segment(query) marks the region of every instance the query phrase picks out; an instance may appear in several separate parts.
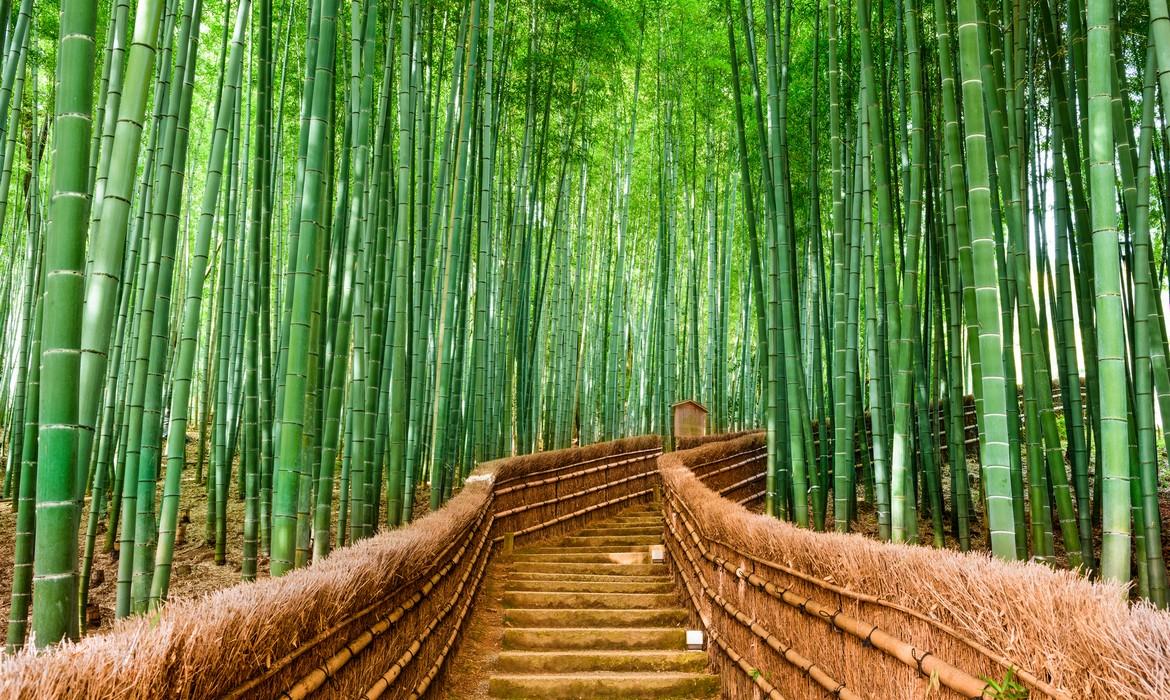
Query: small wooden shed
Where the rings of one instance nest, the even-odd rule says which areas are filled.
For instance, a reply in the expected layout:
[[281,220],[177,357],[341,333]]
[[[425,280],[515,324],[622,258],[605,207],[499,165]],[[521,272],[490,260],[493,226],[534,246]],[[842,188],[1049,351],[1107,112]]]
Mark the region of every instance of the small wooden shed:
[[688,399],[672,405],[673,423],[673,437],[695,437],[707,435],[708,411],[700,402]]

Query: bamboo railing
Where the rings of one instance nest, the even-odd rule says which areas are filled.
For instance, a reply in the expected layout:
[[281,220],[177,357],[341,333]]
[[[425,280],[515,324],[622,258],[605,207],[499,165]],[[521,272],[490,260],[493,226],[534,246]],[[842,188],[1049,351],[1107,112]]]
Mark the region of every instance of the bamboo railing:
[[985,555],[877,542],[861,536],[811,532],[746,510],[740,503],[755,500],[765,451],[763,434],[757,433],[659,457],[668,560],[692,612],[692,625],[706,631],[710,658],[720,674],[725,697],[810,698],[985,698],[1022,696],[997,694],[993,682],[1003,684],[1010,678],[1025,698],[1094,699],[1170,697],[1170,617],[1143,604],[1129,606],[1119,586],[1091,582],[1074,572],[1053,570],[1040,564],[1004,563]]
[[498,460],[482,465],[450,502],[438,511],[400,529],[388,531],[338,551],[321,562],[278,579],[268,579],[219,591],[197,601],[175,601],[153,618],[133,618],[120,623],[108,633],[61,646],[39,656],[25,654],[0,660],[0,697],[56,697],[281,698],[421,698],[433,693],[456,650],[489,563],[502,545],[552,537],[652,497],[661,442],[655,435]]
[[[499,545],[549,537],[576,527],[582,519],[599,517],[652,494],[651,481],[657,478],[656,458],[661,452],[658,437],[648,436],[577,448],[526,455],[488,463],[471,478],[489,483],[487,499],[476,521],[434,561],[434,572],[395,591],[395,597],[406,599],[385,615],[338,646],[341,636],[335,634],[321,640],[318,645],[338,647],[331,655],[275,697],[292,700],[310,697],[424,698],[457,648],[463,625],[475,601],[485,569]],[[234,697],[257,697],[258,683],[235,690]],[[380,675],[380,659],[392,661]]]

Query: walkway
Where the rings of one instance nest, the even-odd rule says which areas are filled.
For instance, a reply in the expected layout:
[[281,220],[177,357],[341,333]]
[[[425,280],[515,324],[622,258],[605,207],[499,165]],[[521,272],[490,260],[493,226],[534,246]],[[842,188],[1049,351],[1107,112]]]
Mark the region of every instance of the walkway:
[[[19,655],[0,660],[0,697],[119,697],[127,695],[126,677],[109,669],[134,668],[131,692],[136,697],[216,697],[263,700],[332,698],[482,700],[494,698],[666,698],[763,697],[867,699],[1007,697],[993,683],[1014,689],[1008,694],[1053,700],[1096,700],[1170,698],[1170,616],[1120,599],[1117,590],[1052,570],[920,547],[891,546],[861,537],[816,533],[750,514],[734,504],[757,492],[766,456],[763,435],[756,433],[662,455],[653,435],[506,459],[486,466],[437,514],[338,551],[312,567],[163,608],[156,616],[129,619],[107,633],[36,655]],[[694,609],[702,609],[709,655],[721,672],[711,676],[705,654],[684,649],[684,628],[696,624]],[[665,539],[668,564],[652,564],[649,549]],[[634,506],[658,493],[658,503]],[[522,548],[505,552],[510,537]]]
[[665,564],[651,564],[649,546],[662,543],[663,521],[660,510],[640,504],[608,520],[598,522],[554,544],[529,547],[515,551],[512,569],[497,602],[504,606],[502,646],[488,687],[493,698],[714,698],[719,694],[718,678],[708,673],[706,652],[685,650],[685,626],[688,618]]

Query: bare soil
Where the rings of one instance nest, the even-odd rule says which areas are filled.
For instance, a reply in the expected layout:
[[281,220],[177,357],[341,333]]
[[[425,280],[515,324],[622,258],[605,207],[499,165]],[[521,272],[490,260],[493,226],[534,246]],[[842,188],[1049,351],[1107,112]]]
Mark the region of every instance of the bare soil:
[[[227,505],[229,526],[227,534],[226,563],[218,566],[214,561],[214,546],[206,544],[204,535],[207,521],[207,500],[204,484],[196,482],[195,466],[198,448],[195,433],[188,435],[187,454],[188,467],[183,472],[180,500],[180,522],[176,539],[169,595],[170,599],[193,598],[240,582],[243,541],[242,528],[244,505],[232,484]],[[90,624],[89,633],[96,633],[109,628],[114,619],[118,565],[117,544],[112,552],[106,549],[107,528],[104,522],[99,524],[94,556],[89,601],[97,610],[89,612]],[[11,600],[16,514],[15,500],[0,502],[0,622],[6,638]],[[84,552],[86,523],[89,517],[90,501],[87,497],[83,511],[79,536],[79,552]],[[260,576],[267,576],[267,559],[262,557],[257,566]],[[155,504],[161,501],[162,483],[160,479]]]
[[[241,582],[243,539],[244,502],[239,494],[235,477],[238,461],[234,465],[227,506],[228,525],[225,564],[217,565],[214,560],[214,544],[205,540],[208,500],[204,483],[196,481],[195,465],[198,457],[197,435],[193,432],[187,435],[187,465],[183,472],[180,502],[180,520],[175,546],[169,593],[169,600],[196,598]],[[110,628],[115,615],[118,562],[118,552],[105,549],[107,530],[104,522],[99,524],[89,596],[91,624],[86,634],[98,634]],[[11,602],[16,516],[16,501],[0,501],[0,636],[0,650],[7,635]],[[415,518],[427,513],[429,497],[428,484],[420,484],[416,491]],[[89,516],[90,499],[86,497],[79,536],[79,552],[84,552],[86,524]],[[257,561],[257,578],[268,577],[268,557],[260,554]],[[161,500],[162,483],[160,479],[156,496],[156,509]]]
[[450,673],[446,674],[441,697],[450,700],[487,700],[490,696],[488,690],[490,674],[501,649],[504,626],[504,608],[502,604],[502,589],[513,567],[508,557],[498,556],[488,569],[469,618],[464,627],[458,652],[448,663]]

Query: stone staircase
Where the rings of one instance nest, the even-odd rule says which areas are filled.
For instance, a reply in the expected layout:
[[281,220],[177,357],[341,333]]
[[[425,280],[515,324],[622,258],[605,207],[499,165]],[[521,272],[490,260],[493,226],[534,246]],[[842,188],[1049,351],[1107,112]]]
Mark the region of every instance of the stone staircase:
[[711,698],[719,697],[719,679],[708,673],[706,652],[686,650],[685,627],[688,617],[680,603],[666,565],[651,563],[650,546],[662,543],[663,520],[659,511],[638,505],[606,521],[598,522],[556,543],[517,550],[513,556],[512,572],[503,588],[504,624],[502,648],[489,683],[489,693],[496,698]]

